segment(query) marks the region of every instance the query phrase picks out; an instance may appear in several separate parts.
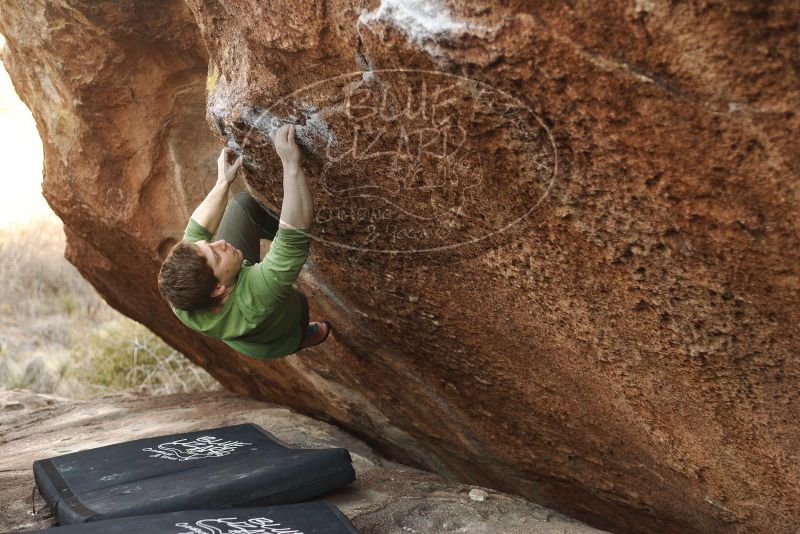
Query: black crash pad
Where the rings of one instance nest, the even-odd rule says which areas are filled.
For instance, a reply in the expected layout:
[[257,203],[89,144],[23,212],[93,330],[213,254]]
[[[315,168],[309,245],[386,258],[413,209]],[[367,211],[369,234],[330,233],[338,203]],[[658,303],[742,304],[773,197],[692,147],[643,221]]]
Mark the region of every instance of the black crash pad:
[[355,527],[335,506],[325,502],[308,503],[270,507],[238,508],[223,510],[196,510],[141,516],[112,519],[98,522],[25,532],[20,534],[202,534],[357,534]]
[[37,487],[59,524],[66,525],[109,519],[177,511],[290,504],[307,501],[352,482],[356,478],[347,449],[290,449],[256,424],[242,424],[226,427],[136,440],[35,461],[32,466]]

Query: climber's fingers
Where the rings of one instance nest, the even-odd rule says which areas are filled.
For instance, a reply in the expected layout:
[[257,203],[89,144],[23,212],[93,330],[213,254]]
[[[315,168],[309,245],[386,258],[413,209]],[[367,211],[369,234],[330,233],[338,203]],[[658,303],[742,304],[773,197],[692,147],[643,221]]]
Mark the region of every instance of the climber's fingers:
[[243,155],[240,155],[232,165],[231,168],[231,172],[235,173],[236,172],[237,172],[242,165],[243,163]]

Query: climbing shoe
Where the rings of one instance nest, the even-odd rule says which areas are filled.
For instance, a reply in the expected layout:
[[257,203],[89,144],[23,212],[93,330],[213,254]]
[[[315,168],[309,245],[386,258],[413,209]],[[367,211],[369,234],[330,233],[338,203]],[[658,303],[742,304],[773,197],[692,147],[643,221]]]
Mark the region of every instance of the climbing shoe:
[[325,341],[332,330],[332,324],[328,321],[322,321],[320,322],[313,322],[308,324],[305,337],[301,345],[300,350],[318,345]]

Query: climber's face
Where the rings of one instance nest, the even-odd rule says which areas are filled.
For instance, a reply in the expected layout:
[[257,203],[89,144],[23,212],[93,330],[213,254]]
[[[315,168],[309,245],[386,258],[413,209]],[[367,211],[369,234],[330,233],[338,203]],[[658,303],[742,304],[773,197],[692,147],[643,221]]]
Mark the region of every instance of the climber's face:
[[241,268],[244,257],[242,252],[229,243],[224,240],[218,240],[211,243],[203,241],[198,241],[195,243],[205,258],[212,269],[216,278],[222,286],[231,287],[235,281]]

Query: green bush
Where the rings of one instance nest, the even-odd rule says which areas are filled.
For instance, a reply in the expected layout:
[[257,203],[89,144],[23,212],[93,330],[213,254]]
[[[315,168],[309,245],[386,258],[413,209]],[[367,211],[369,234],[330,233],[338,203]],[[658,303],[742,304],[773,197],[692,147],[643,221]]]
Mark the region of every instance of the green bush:
[[219,384],[204,370],[196,366],[184,356],[171,348],[141,324],[126,318],[122,317],[102,324],[78,339],[72,340],[70,350],[72,365],[67,369],[66,376],[85,384],[96,390],[135,390],[140,393],[161,394],[219,389]]

